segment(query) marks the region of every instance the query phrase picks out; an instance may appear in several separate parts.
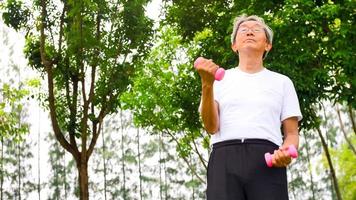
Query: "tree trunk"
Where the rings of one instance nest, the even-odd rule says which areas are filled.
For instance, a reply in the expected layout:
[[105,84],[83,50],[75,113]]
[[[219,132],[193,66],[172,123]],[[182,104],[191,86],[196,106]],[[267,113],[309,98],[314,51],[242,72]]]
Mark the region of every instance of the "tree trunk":
[[[293,199],[297,199],[296,196],[296,192],[294,184],[293,185],[292,183],[290,192],[292,193],[293,197]],[[291,173],[291,180],[294,180],[293,173]]]
[[0,164],[1,162],[0,171],[1,172],[0,179],[1,179],[0,182],[0,200],[3,200],[3,187],[4,175],[3,164],[4,152],[3,147],[4,149],[3,141],[3,137],[1,136],[0,135],[1,139],[1,155]]
[[66,158],[65,160],[66,156],[66,152],[64,150],[63,159],[63,167],[64,173],[63,171],[64,175],[63,174],[64,178],[64,195],[65,199],[69,199],[67,197],[67,172],[66,167],[67,169]]
[[167,166],[166,164],[168,156],[167,153],[168,155],[168,151],[165,149],[164,144],[162,141],[162,149],[164,150],[165,156],[163,164],[164,170],[164,176],[165,174],[164,181],[164,188],[165,196],[165,200],[168,200],[168,180],[167,182],[168,176]]
[[159,186],[160,190],[160,200],[164,199],[163,198],[162,189],[163,188],[162,184],[163,186],[162,181],[162,144],[161,133],[157,134],[159,135],[159,184],[160,188]]
[[106,169],[107,171],[106,162],[106,151],[105,142],[104,129],[103,127],[102,134],[102,143],[103,159],[103,164],[104,180],[104,199],[107,200],[107,174]]
[[351,142],[347,136],[347,134],[343,124],[343,119],[342,121],[340,110],[337,104],[336,106],[336,110],[338,118],[340,124],[340,128],[347,143],[354,154],[355,156],[356,154],[356,150],[354,146],[353,146]]
[[[38,182],[37,189],[38,195],[38,199],[41,200],[41,177],[40,179],[41,172],[40,159],[41,155],[40,157],[41,152],[40,143],[40,129],[41,125],[40,114],[41,110],[39,108],[38,117],[38,139],[37,143],[38,147],[38,153],[37,151],[38,155]],[[38,91],[40,94],[40,89],[41,89],[39,86],[39,91]],[[40,102],[38,106],[40,107]]]
[[143,198],[142,183],[142,175],[141,164],[140,145],[140,135],[139,128],[137,128],[137,143],[138,157],[138,161],[139,177],[139,184],[140,196],[140,200],[144,199]]
[[[58,159],[55,160],[56,164],[56,167],[54,168],[56,180],[59,182],[60,174],[60,170],[58,166],[59,166],[60,162],[60,160]],[[61,195],[60,192],[61,192],[60,187],[61,186],[57,183],[55,186],[55,196],[57,200],[59,200]],[[60,150],[58,147],[58,154],[60,154]]]
[[122,111],[120,111],[121,130],[122,135],[120,136],[122,136],[121,141],[122,158],[122,166],[123,182],[122,188],[123,194],[123,199],[127,199],[126,188],[126,182],[125,165],[125,157],[124,140],[124,134],[123,127],[124,125],[123,120]]
[[79,186],[80,194],[80,200],[89,200],[88,182],[88,166],[87,162],[83,162],[77,161],[78,175]]
[[18,179],[18,194],[19,200],[21,200],[21,152],[20,143],[17,144],[18,156],[18,175],[17,173]]
[[[192,198],[190,199],[195,200],[195,186],[193,186],[192,189]],[[191,180],[194,181],[194,175],[192,172],[191,176]]]
[[352,126],[354,133],[355,135],[356,133],[356,126],[355,119],[353,111],[353,107],[352,109],[351,105],[349,105],[348,108],[349,115]]
[[327,159],[330,170],[331,176],[332,176],[333,184],[336,194],[338,200],[342,200],[342,199],[338,184],[337,179],[333,165],[331,159],[329,151],[325,140],[322,134],[320,127],[319,127],[316,129],[318,133],[321,140],[324,151]]
[[[310,155],[308,142],[305,142],[307,154],[307,159],[309,172],[310,180],[310,189],[312,193],[312,199],[315,200],[315,193],[314,184],[312,172],[310,159]],[[308,140],[304,131],[303,130],[304,137],[306,141]]]

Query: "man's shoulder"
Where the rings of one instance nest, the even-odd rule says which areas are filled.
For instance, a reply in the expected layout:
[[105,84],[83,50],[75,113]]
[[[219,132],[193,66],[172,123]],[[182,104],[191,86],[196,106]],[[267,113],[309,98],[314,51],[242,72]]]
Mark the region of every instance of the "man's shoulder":
[[266,69],[266,76],[268,76],[268,77],[282,81],[291,81],[291,80],[288,76],[278,72],[273,71],[269,69]]

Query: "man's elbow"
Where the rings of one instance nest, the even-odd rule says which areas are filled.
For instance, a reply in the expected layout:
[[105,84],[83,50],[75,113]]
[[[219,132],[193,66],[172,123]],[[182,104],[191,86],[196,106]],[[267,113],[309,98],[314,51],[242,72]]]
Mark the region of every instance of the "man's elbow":
[[218,126],[205,126],[205,129],[207,132],[208,133],[211,135],[214,135],[217,131],[218,133]]

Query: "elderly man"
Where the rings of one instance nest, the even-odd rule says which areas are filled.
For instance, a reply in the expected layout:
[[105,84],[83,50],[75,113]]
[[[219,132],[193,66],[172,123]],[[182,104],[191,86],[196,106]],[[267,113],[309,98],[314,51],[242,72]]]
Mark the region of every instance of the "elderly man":
[[[202,93],[200,110],[205,129],[211,134],[211,141],[213,148],[209,160],[207,176],[207,200],[288,200],[288,192],[286,170],[286,166],[290,164],[291,158],[286,150],[291,145],[298,147],[299,140],[298,129],[298,122],[302,117],[296,92],[292,82],[287,76],[266,69],[263,65],[263,60],[272,47],[273,33],[270,27],[266,25],[263,19],[257,16],[247,16],[243,15],[236,18],[231,39],[232,44],[231,49],[238,54],[239,60],[238,66],[226,71],[223,80],[215,81],[214,74],[219,67],[211,60],[203,59],[197,67],[202,83]],[[274,167],[270,168],[266,165],[264,157],[265,152],[273,153],[272,163]]]

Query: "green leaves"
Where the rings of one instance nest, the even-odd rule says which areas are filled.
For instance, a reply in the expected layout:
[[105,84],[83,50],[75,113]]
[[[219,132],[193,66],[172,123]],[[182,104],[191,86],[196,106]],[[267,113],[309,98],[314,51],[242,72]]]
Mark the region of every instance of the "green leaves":
[[348,1],[344,2],[293,0],[283,2],[269,1],[236,1],[223,3],[215,1],[202,1],[183,0],[174,1],[172,5],[167,4],[167,23],[176,24],[178,32],[183,38],[182,43],[188,44],[193,40],[200,49],[189,53],[191,57],[206,56],[228,69],[237,65],[237,58],[230,49],[230,35],[232,31],[232,19],[243,13],[260,15],[271,26],[275,33],[275,37],[272,50],[264,63],[267,67],[290,77],[295,84],[301,105],[304,118],[302,128],[310,128],[318,126],[316,116],[311,106],[324,99],[340,102],[346,101],[355,108],[356,103],[354,95],[356,91],[355,86],[356,75],[354,54],[356,45],[349,45],[355,43],[355,31],[354,16],[355,3]]
[[197,87],[193,87],[192,81],[197,81],[193,79],[193,67],[189,64],[180,64],[181,60],[186,60],[187,58],[183,53],[183,47],[179,45],[181,38],[175,33],[173,28],[167,26],[163,28],[160,34],[162,39],[157,41],[157,46],[153,49],[145,62],[140,66],[143,68],[137,71],[131,92],[125,94],[122,98],[125,103],[125,108],[130,108],[135,110],[135,121],[143,126],[151,126],[156,130],[163,130],[167,129],[175,132],[181,130],[195,130],[199,127],[196,123],[199,118],[197,110],[198,95],[193,95],[198,93]]
[[[355,181],[356,175],[356,170],[354,166],[354,164],[356,161],[356,157],[354,153],[350,150],[347,143],[343,143],[340,149],[335,149],[331,152],[333,160],[336,165],[336,171],[338,178],[343,198],[343,199],[347,200],[351,200],[356,198],[356,185],[354,179]],[[354,144],[356,143],[356,139],[355,135],[352,135],[352,143]]]
[[[26,26],[31,27],[33,22],[40,28],[44,28],[43,34],[39,29],[31,29],[26,36],[26,45],[24,51],[31,67],[45,75],[51,71],[50,79],[52,79],[54,84],[53,88],[55,100],[54,105],[61,131],[75,130],[78,137],[82,134],[80,126],[88,122],[82,120],[86,114],[91,121],[98,122],[100,110],[104,115],[116,112],[120,104],[119,96],[128,89],[139,56],[144,56],[150,46],[150,40],[153,33],[152,28],[153,24],[152,20],[145,16],[145,7],[148,2],[147,0],[137,1],[124,1],[110,2],[101,0],[97,1],[72,1],[74,0],[60,2],[46,1],[44,9],[39,1],[33,1],[33,10],[38,16],[26,15],[27,9],[21,1],[8,0],[4,6],[5,14],[8,20],[16,30]],[[40,40],[44,41],[44,51],[42,56],[40,50]],[[48,59],[49,66],[45,69],[43,58]],[[85,101],[89,101],[88,105],[83,106]],[[92,109],[84,110],[85,106]]]
[[16,30],[18,30],[26,25],[28,21],[30,16],[30,12],[29,8],[25,7],[22,1],[20,0],[8,0],[5,2],[0,4],[0,8],[6,10],[4,11],[2,16],[4,20],[5,24],[15,29]]
[[22,89],[16,89],[11,87],[7,84],[3,84],[0,89],[1,95],[2,93],[0,104],[0,137],[11,137],[17,140],[21,140],[23,135],[28,132],[28,124],[21,122],[21,112],[23,108],[22,100],[29,94],[28,90]]

